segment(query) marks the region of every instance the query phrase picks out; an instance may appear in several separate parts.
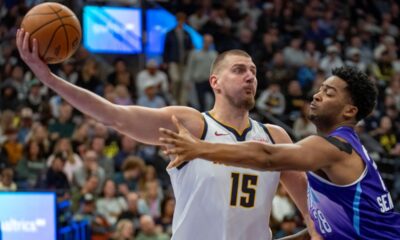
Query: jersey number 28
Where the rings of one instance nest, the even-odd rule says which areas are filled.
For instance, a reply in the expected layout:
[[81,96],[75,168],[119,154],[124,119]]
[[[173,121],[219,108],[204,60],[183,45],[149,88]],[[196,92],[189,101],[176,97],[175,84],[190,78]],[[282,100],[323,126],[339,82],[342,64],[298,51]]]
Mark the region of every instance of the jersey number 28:
[[[253,175],[236,173],[231,173],[231,181],[232,179],[231,188],[231,194],[230,205],[234,207],[240,206],[245,208],[249,208],[254,207],[256,195],[256,189],[258,177],[257,175]],[[238,196],[240,197],[238,201]]]

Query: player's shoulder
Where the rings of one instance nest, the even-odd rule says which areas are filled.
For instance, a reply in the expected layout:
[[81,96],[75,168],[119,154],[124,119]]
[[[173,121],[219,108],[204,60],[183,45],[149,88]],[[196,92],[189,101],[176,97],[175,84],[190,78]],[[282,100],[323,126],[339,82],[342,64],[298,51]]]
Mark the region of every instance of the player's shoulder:
[[281,127],[277,125],[271,124],[264,124],[264,125],[268,130],[272,138],[274,139],[275,143],[291,143],[292,141],[290,137],[286,131]]

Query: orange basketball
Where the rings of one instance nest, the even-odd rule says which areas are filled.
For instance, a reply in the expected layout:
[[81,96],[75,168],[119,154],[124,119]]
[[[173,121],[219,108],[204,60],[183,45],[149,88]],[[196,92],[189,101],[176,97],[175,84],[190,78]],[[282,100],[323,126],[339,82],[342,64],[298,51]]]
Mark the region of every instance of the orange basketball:
[[42,59],[49,64],[54,64],[62,62],[72,56],[79,46],[82,37],[80,22],[74,13],[67,7],[58,3],[50,2],[46,2],[33,7],[24,17],[21,24],[21,28],[30,33],[30,39],[36,38],[38,42],[39,54]]

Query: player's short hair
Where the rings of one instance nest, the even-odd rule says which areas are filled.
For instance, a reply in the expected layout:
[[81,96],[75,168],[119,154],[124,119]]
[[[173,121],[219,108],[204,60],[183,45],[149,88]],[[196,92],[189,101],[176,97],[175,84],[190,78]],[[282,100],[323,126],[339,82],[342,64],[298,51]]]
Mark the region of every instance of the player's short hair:
[[211,72],[209,73],[213,74],[219,71],[222,64],[222,63],[228,55],[242,56],[245,57],[251,58],[251,56],[247,53],[244,51],[236,49],[232,50],[229,50],[222,53],[218,55],[216,59],[214,61],[211,67]]
[[356,120],[358,121],[368,116],[373,110],[376,104],[378,92],[375,84],[366,74],[354,67],[343,66],[332,70],[332,74],[344,80],[347,84],[347,89],[354,105],[358,108],[358,112],[356,116]]

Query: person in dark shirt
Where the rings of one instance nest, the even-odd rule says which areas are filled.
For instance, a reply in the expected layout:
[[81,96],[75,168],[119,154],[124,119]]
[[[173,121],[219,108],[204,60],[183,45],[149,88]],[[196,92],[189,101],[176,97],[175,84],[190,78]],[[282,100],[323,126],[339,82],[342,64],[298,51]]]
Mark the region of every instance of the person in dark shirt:
[[53,161],[51,166],[48,170],[46,176],[46,188],[48,189],[55,190],[58,192],[62,192],[65,190],[69,189],[69,183],[67,177],[63,171],[64,165],[66,161],[66,158],[60,153],[56,153]]

